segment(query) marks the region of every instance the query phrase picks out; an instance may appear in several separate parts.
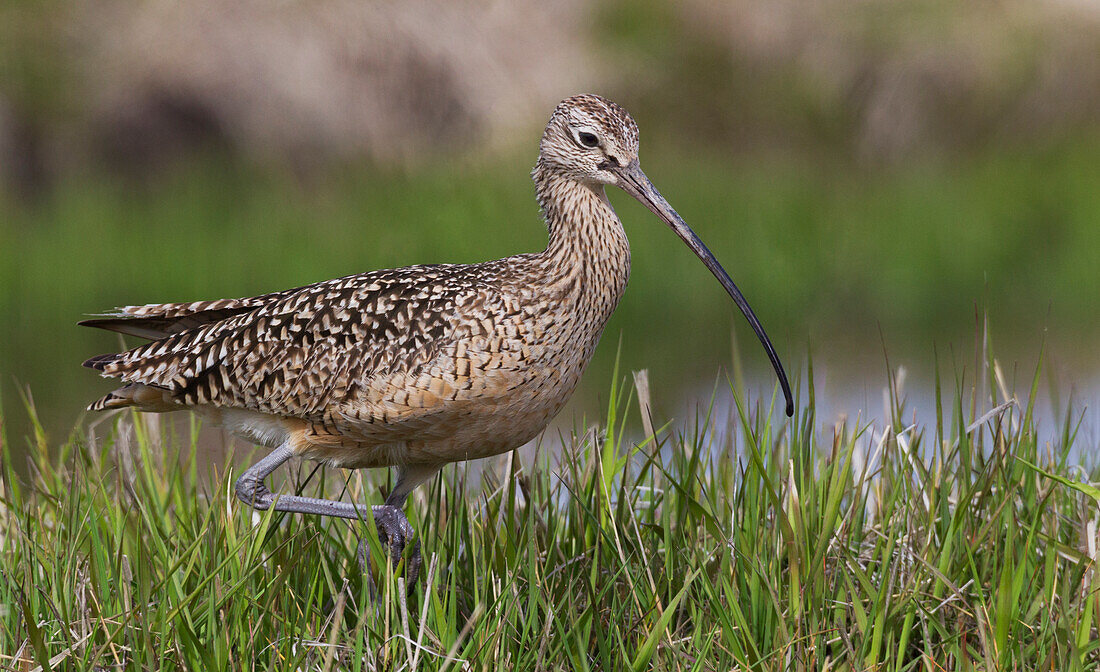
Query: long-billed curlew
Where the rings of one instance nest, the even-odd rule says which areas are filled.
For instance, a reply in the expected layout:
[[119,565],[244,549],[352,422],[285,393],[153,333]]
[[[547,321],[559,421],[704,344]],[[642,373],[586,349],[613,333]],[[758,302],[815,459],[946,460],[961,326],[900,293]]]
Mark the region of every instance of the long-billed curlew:
[[[274,450],[242,474],[236,484],[237,497],[257,508],[360,519],[368,509],[344,502],[271,493],[264,478],[293,456],[346,468],[397,467],[397,482],[384,503],[370,510],[396,564],[414,533],[402,509],[409,492],[449,463],[495,455],[519,447],[540,433],[572,394],[628,281],[630,253],[625,232],[604,191],[605,184],[620,187],[660,217],[702,260],[742,310],[766,350],[784,391],[788,416],[794,411],[789,386],[778,356],[750,307],[718,261],[648,180],[638,163],[638,128],[630,115],[616,104],[593,94],[564,99],[555,109],[543,134],[533,180],[550,236],[546,250],[472,265],[426,265],[364,273],[252,298],[124,307],[116,315],[80,323],[151,340],[129,351],[92,357],[84,364],[126,384],[89,406],[90,411],[125,407],[154,412],[192,409],[244,439]],[[407,569],[411,586],[419,569],[419,540],[415,540]]]

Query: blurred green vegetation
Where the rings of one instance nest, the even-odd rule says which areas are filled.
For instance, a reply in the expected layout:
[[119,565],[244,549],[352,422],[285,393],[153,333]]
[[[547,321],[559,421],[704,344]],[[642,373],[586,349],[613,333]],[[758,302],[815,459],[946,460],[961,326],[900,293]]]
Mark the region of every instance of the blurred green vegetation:
[[[1096,30],[1072,13],[1015,4],[965,5],[930,0],[815,5],[602,0],[587,7],[586,34],[558,26],[607,85],[595,87],[633,111],[642,129],[642,160],[652,179],[725,264],[760,316],[792,372],[809,346],[835,363],[875,361],[882,338],[899,358],[972,339],[976,304],[991,314],[999,342],[1031,358],[1044,329],[1050,327],[1055,349],[1087,377],[1100,363],[1088,344],[1100,325],[1100,228],[1100,136],[1096,136]],[[402,170],[371,154],[305,156],[286,147],[313,147],[310,121],[282,126],[288,138],[241,127],[266,115],[233,116],[256,102],[210,74],[244,72],[199,59],[151,59],[169,35],[186,42],[194,26],[147,6],[111,15],[112,3],[87,3],[75,8],[50,0],[0,0],[0,391],[13,438],[25,435],[16,384],[31,389],[48,429],[68,432],[78,408],[111,385],[78,366],[84,358],[119,346],[116,336],[75,328],[82,316],[126,304],[250,295],[372,269],[427,262],[472,262],[542,248],[545,241],[528,176],[538,127],[523,133],[523,150],[478,152],[497,128],[458,64],[476,72],[481,51],[439,44],[430,30],[402,34],[411,58],[375,59],[370,49],[342,51],[340,38],[322,30],[314,48],[336,66],[355,53],[407,85],[415,106],[452,105],[482,131],[446,158],[419,155]],[[613,192],[633,244],[634,270],[630,287],[604,338],[579,403],[589,404],[609,375],[619,338],[623,369],[650,368],[655,383],[674,392],[698,386],[731,360],[731,327],[738,331],[749,373],[770,381],[768,366],[727,297],[688,251],[644,209]],[[209,3],[209,15],[263,31],[212,38],[227,67],[247,55],[260,90],[285,83],[282,29],[293,31],[306,16]],[[499,62],[500,76],[534,100],[542,96],[523,73]],[[496,29],[512,37],[531,33],[522,13]],[[292,118],[298,109],[286,101],[269,116]],[[136,19],[108,36],[102,21]],[[332,27],[360,25],[348,20],[335,6]],[[447,47],[448,68],[437,68],[436,48]],[[386,127],[415,133],[415,118]],[[440,77],[415,77],[418,62]],[[317,108],[346,104],[335,95]],[[393,148],[409,140],[385,135]],[[134,94],[113,100],[104,90]],[[511,60],[531,60],[522,49]]]
[[[1096,161],[1100,138],[1026,152],[1004,151],[963,159],[931,158],[875,172],[843,162],[757,152],[734,157],[681,147],[673,138],[644,136],[642,162],[652,179],[726,266],[763,321],[791,369],[796,369],[808,343],[836,359],[866,360],[866,353],[879,353],[880,329],[895,354],[972,337],[975,304],[988,308],[1001,341],[1035,342],[1049,325],[1068,343],[1100,327],[1100,279],[1094,267],[1100,244],[1100,169]],[[66,176],[48,199],[35,204],[2,202],[0,224],[0,368],[7,421],[23,418],[12,383],[30,387],[48,428],[65,433],[79,408],[111,385],[78,365],[84,358],[117,347],[117,336],[75,327],[81,317],[120,305],[251,295],[367,270],[417,263],[470,262],[541,249],[546,241],[527,174],[534,157],[530,152],[500,160],[456,162],[408,172],[347,166],[302,180],[287,172],[243,164],[213,154],[199,157],[142,186],[99,174]],[[702,266],[653,216],[621,193],[611,193],[632,241],[634,268],[628,292],[606,332],[581,400],[605,385],[621,338],[623,370],[649,367],[657,384],[676,391],[713,379],[716,367],[730,362],[730,328],[736,326],[750,372],[767,375],[767,366],[735,308]]]

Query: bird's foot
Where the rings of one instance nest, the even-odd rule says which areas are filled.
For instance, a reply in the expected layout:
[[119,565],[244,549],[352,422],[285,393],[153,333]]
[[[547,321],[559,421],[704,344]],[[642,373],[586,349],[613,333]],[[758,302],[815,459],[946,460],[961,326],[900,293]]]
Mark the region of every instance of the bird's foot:
[[[409,554],[405,565],[406,583],[408,591],[416,584],[421,566],[420,541],[403,511],[400,507],[389,505],[373,506],[373,513],[380,540],[388,548],[391,562],[397,567],[407,547],[409,547]],[[361,567],[369,576],[370,570],[369,549],[365,538],[360,542],[357,552]]]
[[235,491],[238,498],[245,503],[259,510],[267,510],[275,499],[273,494],[262,479],[247,478],[247,476],[238,479],[235,485]]

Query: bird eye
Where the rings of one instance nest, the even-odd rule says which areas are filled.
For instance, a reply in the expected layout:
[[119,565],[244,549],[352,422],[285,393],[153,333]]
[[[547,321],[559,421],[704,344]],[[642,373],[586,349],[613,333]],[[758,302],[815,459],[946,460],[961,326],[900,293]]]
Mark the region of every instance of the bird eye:
[[580,131],[577,136],[580,143],[584,146],[590,148],[594,148],[598,146],[599,140],[595,134],[584,131]]

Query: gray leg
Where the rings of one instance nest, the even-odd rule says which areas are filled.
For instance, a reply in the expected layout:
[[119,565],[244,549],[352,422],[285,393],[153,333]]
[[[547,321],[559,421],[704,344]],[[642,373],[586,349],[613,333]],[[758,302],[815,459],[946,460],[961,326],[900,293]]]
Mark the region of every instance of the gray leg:
[[[438,472],[442,465],[423,466],[419,465],[400,468],[396,485],[384,504],[367,508],[344,502],[293,495],[276,495],[269,490],[264,482],[267,476],[293,456],[294,452],[289,446],[283,445],[246,470],[236,482],[235,489],[238,498],[257,509],[264,510],[273,507],[278,511],[312,514],[363,520],[368,513],[373,517],[380,535],[389,547],[391,559],[396,567],[409,540],[414,540],[413,550],[407,568],[407,582],[410,587],[416,582],[421,564],[420,544],[402,509],[409,493],[418,485]],[[360,544],[359,552],[361,562],[366,558],[364,545]]]
[[235,489],[239,499],[259,510],[266,510],[274,505],[274,510],[287,512],[312,514],[363,520],[369,513],[369,509],[349,503],[330,500],[292,495],[276,495],[269,490],[264,481],[273,471],[294,456],[293,450],[285,445],[277,449],[245,471],[236,482]]

